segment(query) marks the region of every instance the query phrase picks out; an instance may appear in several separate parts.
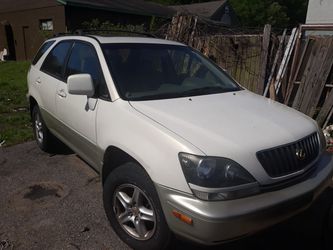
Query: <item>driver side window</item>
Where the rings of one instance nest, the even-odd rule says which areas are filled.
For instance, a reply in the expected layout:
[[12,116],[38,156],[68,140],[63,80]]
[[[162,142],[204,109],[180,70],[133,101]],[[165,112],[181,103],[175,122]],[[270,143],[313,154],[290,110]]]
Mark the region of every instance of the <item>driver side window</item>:
[[95,88],[97,97],[103,97],[109,100],[109,96],[105,81],[101,67],[99,61],[97,54],[93,46],[87,43],[81,42],[75,42],[69,58],[68,60],[65,77],[67,78],[72,75],[79,74],[90,74],[94,83]]

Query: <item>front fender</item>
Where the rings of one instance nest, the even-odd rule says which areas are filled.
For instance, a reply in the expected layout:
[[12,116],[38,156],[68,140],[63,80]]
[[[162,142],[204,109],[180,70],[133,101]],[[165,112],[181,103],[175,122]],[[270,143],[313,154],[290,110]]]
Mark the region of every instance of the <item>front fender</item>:
[[99,107],[96,121],[97,125],[97,140],[98,146],[104,150],[111,145],[121,149],[135,159],[146,171],[155,183],[186,192],[191,193],[181,168],[178,157],[178,152],[187,152],[189,153],[203,155],[201,151],[193,145],[166,128],[144,115],[135,110],[128,102],[119,99],[114,102],[101,101]]

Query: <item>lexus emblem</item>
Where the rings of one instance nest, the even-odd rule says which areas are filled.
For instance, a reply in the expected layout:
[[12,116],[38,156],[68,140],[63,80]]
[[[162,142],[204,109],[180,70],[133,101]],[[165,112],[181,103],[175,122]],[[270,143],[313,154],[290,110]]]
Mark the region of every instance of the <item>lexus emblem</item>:
[[304,150],[300,148],[301,149],[296,149],[296,156],[298,160],[304,160],[306,156],[306,154]]

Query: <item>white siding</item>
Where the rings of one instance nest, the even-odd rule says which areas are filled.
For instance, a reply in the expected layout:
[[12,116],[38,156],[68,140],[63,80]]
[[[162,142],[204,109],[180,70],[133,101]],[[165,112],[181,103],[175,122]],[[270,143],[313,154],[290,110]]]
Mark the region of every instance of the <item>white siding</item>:
[[333,0],[309,0],[306,22],[308,24],[333,24]]

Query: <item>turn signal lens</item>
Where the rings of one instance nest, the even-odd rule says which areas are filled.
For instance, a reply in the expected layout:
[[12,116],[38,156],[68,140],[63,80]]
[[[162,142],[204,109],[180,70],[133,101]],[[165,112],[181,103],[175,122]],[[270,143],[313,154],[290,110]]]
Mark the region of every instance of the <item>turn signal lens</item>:
[[193,224],[193,220],[189,217],[175,210],[172,211],[172,212],[174,216],[187,224],[191,225]]

